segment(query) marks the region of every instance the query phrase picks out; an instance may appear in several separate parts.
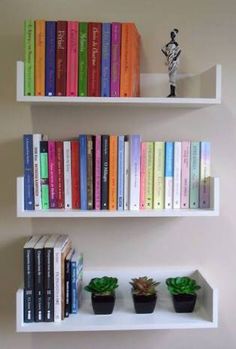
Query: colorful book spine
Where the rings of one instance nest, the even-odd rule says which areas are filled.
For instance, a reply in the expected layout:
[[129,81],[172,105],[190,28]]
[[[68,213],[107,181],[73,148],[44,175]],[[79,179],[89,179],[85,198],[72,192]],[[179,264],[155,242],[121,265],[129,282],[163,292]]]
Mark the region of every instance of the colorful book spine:
[[71,142],[69,141],[65,141],[63,142],[64,152],[64,188],[65,204],[65,208],[67,209],[71,209],[72,207],[72,191],[71,172]]
[[61,141],[56,141],[56,147],[55,145],[56,153],[56,171],[57,177],[56,175],[57,181],[57,186],[56,184],[57,190],[58,208],[63,208],[65,207],[64,198],[64,161],[63,146],[63,142]]
[[78,22],[74,21],[68,21],[67,28],[67,75],[66,84],[67,82],[66,95],[69,96],[77,96],[78,94],[78,43],[79,45],[78,38]]
[[129,208],[129,176],[130,172],[129,163],[130,152],[129,145],[128,137],[126,136],[125,135],[124,150],[124,210],[128,210]]
[[95,138],[95,195],[94,193],[95,199],[95,210],[100,210],[101,208],[101,137],[100,135],[96,135]]
[[141,139],[139,135],[131,135],[130,138],[130,177],[129,198],[129,206],[130,210],[139,210],[140,194],[140,157]]
[[200,170],[200,208],[210,208],[210,158],[211,152],[210,143],[208,142],[201,142],[201,156],[200,165],[201,163]]
[[44,96],[45,94],[45,20],[36,20],[35,23],[35,95],[38,96]]
[[75,252],[72,257],[71,262],[71,312],[72,314],[76,314],[78,312],[79,306],[80,297],[82,280],[82,274],[83,262],[82,255],[80,255],[76,252]]
[[87,96],[87,72],[88,56],[87,52],[88,48],[88,23],[81,22],[79,25],[79,96]]
[[49,139],[48,144],[48,162],[49,182],[49,207],[52,208],[56,208],[58,207],[57,200],[57,189],[56,184],[57,186],[56,165],[56,156],[55,145],[55,141],[50,141]]
[[111,34],[111,82],[110,93],[111,97],[119,97],[120,95],[120,58],[121,38],[121,24],[119,23],[112,23]]
[[80,197],[81,209],[83,210],[87,210],[87,136],[85,135],[80,135],[79,139],[80,143],[80,191],[81,199]]
[[79,142],[78,140],[75,140],[71,141],[71,164],[72,184],[72,208],[75,209],[79,209],[80,207],[80,180],[79,155]]
[[102,135],[101,140],[101,209],[103,209],[107,210],[109,206],[108,205],[109,201],[108,197],[109,191],[108,193],[109,173],[109,136],[107,135]]
[[109,23],[103,23],[102,26],[102,49],[101,70],[101,96],[104,97],[109,97],[110,95],[110,76],[111,56],[111,24]]
[[34,210],[34,175],[33,154],[33,136],[32,134],[28,134],[23,136],[24,160],[24,210]]
[[69,317],[70,312],[71,298],[71,259],[74,252],[74,251],[75,250],[71,249],[66,257],[65,262],[65,312],[64,316],[67,317]]
[[146,189],[146,193],[145,208],[148,209],[152,209],[153,207],[153,165],[154,155],[153,142],[147,142],[147,148],[146,167],[147,172],[146,177],[146,183],[145,185]]
[[147,142],[142,142],[141,145],[141,150],[140,169],[140,209],[145,209],[146,201],[146,183],[147,167],[146,169],[147,161]]
[[40,173],[41,181],[41,191],[42,205],[42,209],[48,209],[49,207],[49,180],[48,161],[48,142],[46,141],[41,141],[40,144],[40,169],[41,175]]
[[181,198],[181,142],[174,142],[174,174],[173,193],[173,208],[178,209],[180,208]]
[[101,75],[100,70],[101,72],[101,64],[100,66],[101,60],[101,23],[89,23],[88,26],[88,96],[92,96],[97,97],[101,95]]
[[118,136],[118,192],[117,197],[118,195],[117,206],[118,210],[124,210],[124,136]]
[[93,209],[94,205],[93,206],[94,198],[94,189],[93,185],[94,179],[94,165],[93,161],[94,155],[94,151],[93,136],[89,135],[87,137],[87,209],[89,210]]
[[24,23],[24,95],[27,96],[34,96],[34,91],[35,86],[34,77],[35,71],[34,73],[35,53],[35,46],[34,48],[35,40],[35,25],[33,20],[25,20]]
[[56,40],[56,95],[59,96],[66,96],[66,81],[67,55],[67,22],[65,21],[58,21],[57,23]]
[[189,192],[190,172],[190,143],[189,141],[186,141],[182,142],[182,147],[181,154],[182,152],[181,159],[182,157],[181,164],[181,208],[189,208]]
[[130,64],[129,49],[131,44],[130,24],[128,23],[122,23],[121,32],[121,60],[120,81],[120,95],[121,97],[125,97],[129,96],[130,87],[129,74],[129,68]]
[[47,21],[46,24],[46,51],[45,66],[46,64],[45,71],[45,95],[48,96],[55,96],[55,89],[56,67],[56,22],[52,21]]
[[35,210],[41,210],[42,207],[41,202],[41,196],[40,177],[40,142],[42,139],[42,135],[40,134],[33,134],[33,154],[34,174],[34,196]]
[[190,208],[199,208],[199,193],[200,173],[200,142],[191,142],[191,146],[190,165]]
[[173,190],[173,163],[174,149],[173,142],[166,142],[165,145],[165,208],[168,209],[172,208]]
[[163,209],[164,207],[164,196],[165,190],[164,181],[165,175],[164,171],[165,165],[165,143],[163,142],[154,142],[154,200],[153,205],[154,209]]
[[111,135],[110,137],[109,135],[109,210],[116,210],[117,208],[117,136],[115,136]]

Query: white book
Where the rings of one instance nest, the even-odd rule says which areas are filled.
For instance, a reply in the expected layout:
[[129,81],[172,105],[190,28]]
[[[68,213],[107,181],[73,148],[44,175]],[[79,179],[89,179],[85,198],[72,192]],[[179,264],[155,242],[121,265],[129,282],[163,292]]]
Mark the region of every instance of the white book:
[[129,198],[129,209],[132,210],[139,210],[140,204],[140,157],[141,137],[138,135],[131,135],[129,139],[130,139],[130,152],[129,150],[130,156],[130,179]]
[[177,209],[180,208],[181,196],[181,142],[174,142],[174,175],[173,194],[173,208]]
[[42,209],[41,196],[40,175],[40,142],[43,138],[42,134],[33,134],[33,158],[34,178],[34,196],[35,210],[40,210]]
[[63,142],[64,152],[64,187],[65,205],[65,209],[71,209],[72,207],[72,189],[71,170],[71,142],[69,141],[65,141]]
[[128,210],[129,208],[129,142],[127,141],[125,141],[124,146],[124,210]]

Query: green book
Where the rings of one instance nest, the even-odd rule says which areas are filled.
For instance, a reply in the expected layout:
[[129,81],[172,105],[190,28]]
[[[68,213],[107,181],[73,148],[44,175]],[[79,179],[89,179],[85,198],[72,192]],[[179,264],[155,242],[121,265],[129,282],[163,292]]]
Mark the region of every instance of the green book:
[[190,169],[190,208],[198,208],[199,206],[199,193],[200,173],[200,142],[191,142],[191,148]]
[[40,144],[40,173],[41,195],[42,205],[42,209],[48,209],[49,207],[49,185],[48,166],[48,142],[46,141],[41,141]]
[[79,86],[78,90],[79,92],[79,96],[87,96],[87,79],[88,59],[87,55],[88,45],[88,23],[83,23],[83,22],[79,24],[79,75]]
[[35,50],[34,46],[35,44],[35,28],[34,21],[32,20],[25,20],[24,23],[24,95],[27,96],[34,96],[34,70]]
[[146,203],[145,208],[148,209],[152,209],[153,207],[153,170],[154,161],[153,163],[154,155],[154,143],[152,142],[147,142],[147,162],[146,166],[147,170],[146,175]]

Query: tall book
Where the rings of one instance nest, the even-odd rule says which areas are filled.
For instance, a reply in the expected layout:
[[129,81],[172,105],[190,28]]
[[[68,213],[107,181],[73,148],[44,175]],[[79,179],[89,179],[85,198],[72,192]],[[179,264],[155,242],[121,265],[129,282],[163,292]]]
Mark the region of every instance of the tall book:
[[94,188],[95,192],[94,191],[95,208],[96,210],[100,210],[101,208],[101,137],[100,135],[96,135],[95,138],[95,184]]
[[30,322],[34,322],[34,313],[35,313],[34,309],[35,285],[34,278],[35,274],[34,272],[35,268],[34,247],[40,238],[42,236],[32,236],[25,244],[23,250],[24,277],[24,322],[26,323]]
[[199,208],[199,193],[200,173],[200,142],[191,142],[190,167],[190,208]]
[[42,209],[48,209],[49,207],[49,180],[48,161],[48,141],[41,141],[40,144],[40,177],[41,193]]
[[48,162],[49,182],[49,207],[52,208],[56,208],[58,207],[57,190],[57,186],[56,188],[57,183],[56,164],[56,156],[55,141],[49,140],[48,143]]
[[117,206],[118,210],[124,210],[124,136],[118,136],[118,181],[117,200]]
[[146,203],[146,184],[147,166],[147,142],[142,142],[141,145],[141,150],[140,169],[140,209],[145,209]]
[[87,70],[88,52],[87,54],[88,46],[88,23],[82,22],[80,22],[79,25],[79,96],[87,96]]
[[174,147],[173,142],[166,142],[165,145],[165,205],[165,209],[169,209],[172,208],[173,194],[173,165]]
[[65,316],[65,309],[66,289],[65,270],[65,264],[66,258],[71,249],[72,245],[71,241],[69,239],[62,249],[61,254],[61,280],[60,278],[61,286],[61,319],[63,320]]
[[64,200],[64,159],[63,142],[61,141],[56,141],[55,149],[56,151],[56,170],[57,186],[56,184],[57,190],[58,208],[63,208],[65,207]]
[[109,210],[116,210],[117,208],[117,136],[111,135],[109,137]]
[[34,196],[35,210],[41,210],[42,206],[41,199],[41,195],[40,176],[40,143],[43,139],[43,136],[40,134],[33,134],[33,156],[34,176]]
[[34,77],[35,49],[35,25],[33,20],[25,20],[24,23],[24,95],[27,96],[34,96],[35,87],[34,84]]
[[83,210],[87,210],[87,136],[85,135],[81,135],[79,136],[80,146],[80,199],[81,209]]
[[35,23],[35,95],[38,96],[44,96],[45,94],[45,20],[36,20]]
[[132,210],[139,210],[140,194],[140,157],[141,139],[139,135],[131,135],[129,139],[130,139],[130,177],[129,198],[129,209]]
[[66,83],[67,81],[66,95],[69,96],[77,96],[78,94],[78,44],[79,46],[78,37],[78,22],[74,21],[68,21],[67,28],[67,76]]
[[164,181],[165,175],[164,171],[165,165],[165,143],[163,142],[157,141],[159,142],[154,142],[154,193],[153,208],[156,209],[163,209],[164,207],[165,184],[165,179]]
[[66,257],[65,262],[65,317],[69,317],[71,304],[71,259],[74,252],[75,251],[71,248]]
[[45,95],[48,96],[55,96],[55,89],[56,67],[56,22],[54,21],[47,21],[46,24],[46,49],[45,66],[46,64],[45,71]]
[[109,206],[108,207],[109,195],[109,185],[108,187],[109,181],[109,136],[107,135],[102,135],[101,140],[101,209],[103,209],[107,210]]
[[71,258],[71,313],[75,315],[78,311],[80,305],[81,299],[82,284],[83,268],[83,256],[76,251],[75,250]]
[[146,197],[145,208],[148,209],[152,209],[153,207],[153,169],[154,151],[153,142],[147,142],[147,148],[146,167],[147,171],[146,176]]
[[104,97],[109,97],[110,95],[110,77],[111,57],[111,24],[109,23],[103,23],[102,26],[102,48],[101,69],[101,96]]
[[173,208],[177,208],[176,209],[180,208],[181,198],[181,142],[174,142],[174,174],[173,193]]
[[205,142],[201,142],[200,169],[200,208],[210,208],[210,168],[211,158],[210,160],[211,155],[211,151],[210,142],[209,142],[203,141]]
[[72,187],[72,208],[75,209],[79,209],[80,207],[80,165],[79,160],[80,156],[79,151],[79,141],[77,140],[72,140],[71,143],[71,167]]
[[94,137],[90,135],[88,135],[87,138],[87,209],[90,210],[94,208],[94,160],[94,143],[93,141]]
[[92,96],[97,97],[101,95],[101,39],[101,23],[89,23],[88,26],[88,96]]
[[67,22],[65,21],[58,21],[57,23],[56,40],[56,95],[59,96],[66,96],[66,79],[67,75],[66,71],[67,65]]
[[128,136],[125,136],[124,149],[124,210],[128,210],[129,208],[129,178],[130,170],[129,166],[130,152],[129,145]]
[[119,23],[112,23],[111,30],[111,78],[110,93],[111,97],[119,97],[120,95],[120,57],[121,37],[121,24]]
[[64,188],[65,204],[65,208],[67,209],[71,209],[72,207],[72,190],[71,171],[71,142],[69,141],[65,141],[63,142],[64,152]]
[[181,208],[189,208],[189,190],[190,170],[190,143],[189,141],[186,141],[182,142],[182,147],[181,154],[182,152],[181,159],[182,157],[181,164]]
[[23,143],[24,165],[24,210],[34,210],[34,176],[33,155],[33,135],[31,134],[27,134],[23,136]]

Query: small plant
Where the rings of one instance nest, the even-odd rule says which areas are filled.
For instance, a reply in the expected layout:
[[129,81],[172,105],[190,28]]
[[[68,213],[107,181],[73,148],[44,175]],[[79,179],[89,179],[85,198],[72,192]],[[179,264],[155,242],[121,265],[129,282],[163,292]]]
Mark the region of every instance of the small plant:
[[145,295],[143,296],[155,295],[156,293],[156,288],[160,283],[155,281],[151,278],[149,278],[146,276],[143,277],[135,278],[129,283],[132,285],[132,293],[136,295]]
[[172,295],[178,295],[182,294],[189,295],[196,295],[196,291],[200,289],[201,288],[196,282],[194,279],[185,276],[185,277],[168,278],[166,281],[166,284],[169,291]]
[[116,278],[105,276],[104,277],[98,278],[99,277],[91,279],[90,283],[85,287],[85,290],[95,295],[99,295],[106,296],[114,294],[115,289],[118,288],[118,279]]

